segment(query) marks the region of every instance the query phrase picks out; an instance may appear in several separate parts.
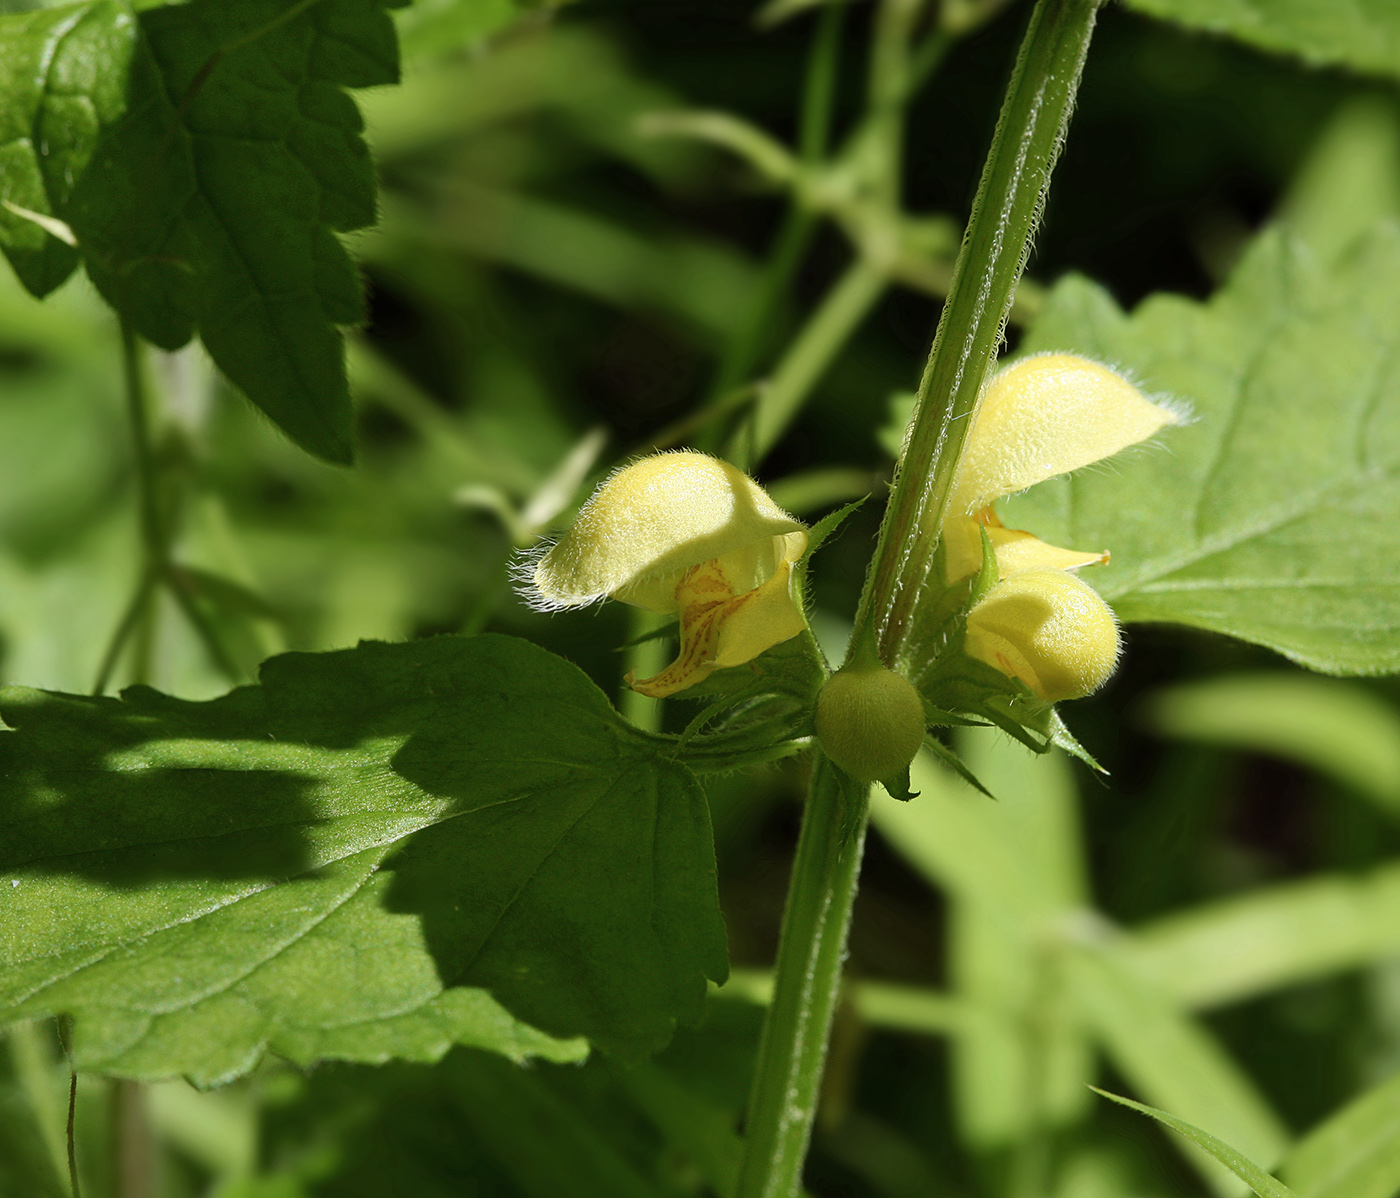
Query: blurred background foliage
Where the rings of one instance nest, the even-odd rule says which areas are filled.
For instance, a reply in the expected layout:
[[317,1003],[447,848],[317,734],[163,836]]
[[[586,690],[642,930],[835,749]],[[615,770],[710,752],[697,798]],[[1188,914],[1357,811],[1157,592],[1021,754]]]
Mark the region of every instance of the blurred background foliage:
[[[487,628],[526,636],[572,659],[616,694],[630,625],[614,606],[546,618],[527,609],[509,588],[513,553],[565,520],[593,478],[630,453],[685,442],[731,450],[804,519],[883,488],[893,462],[878,433],[920,370],[1027,6],[986,0],[946,3],[913,67],[927,75],[903,117],[904,158],[873,173],[886,193],[843,193],[838,171],[792,201],[762,133],[809,165],[857,133],[879,84],[880,19],[898,5],[849,4],[758,23],[752,0],[579,0],[555,10],[503,0],[425,0],[402,11],[404,85],[361,95],[382,184],[380,225],[351,240],[370,287],[372,320],[349,343],[361,458],[352,471],[313,461],[221,385],[198,347],[149,361],[160,394],[161,501],[176,520],[187,614],[168,598],[151,632],[149,682],[194,699],[250,679],[268,654]],[[1261,650],[1177,629],[1133,628],[1122,673],[1104,692],[1069,709],[1068,723],[1111,776],[973,737],[966,749],[1002,801],[991,806],[927,769],[919,803],[878,809],[851,936],[851,999],[839,1020],[808,1184],[813,1195],[1117,1198],[1240,1192],[1140,1117],[1093,1098],[1088,1081],[1173,1109],[1274,1166],[1301,1135],[1400,1068],[1400,694],[1393,679],[1342,682],[1307,676]],[[147,1190],[109,1188],[110,1093],[97,1078],[81,1083],[77,1142],[92,1195],[678,1195],[726,1192],[804,784],[800,763],[722,779],[709,787],[736,979],[654,1065],[518,1066],[462,1051],[435,1067],[266,1067],[246,1082],[205,1094],[176,1081],[146,1091]],[[1045,285],[1072,268],[1094,277],[1128,307],[1155,290],[1208,296],[1256,230],[1280,218],[1342,229],[1309,206],[1323,180],[1367,210],[1400,213],[1400,94],[1385,80],[1316,69],[1109,7],[1102,14],[1067,147],[1008,338],[1013,348]],[[139,536],[115,327],[82,279],[41,305],[0,274],[0,674],[6,682],[87,692],[137,581]],[[66,1193],[62,1116],[67,1080],[49,1027],[15,1030],[0,1053],[0,1195]],[[852,518],[812,571],[821,624],[835,640],[853,611],[880,513],[874,501]],[[766,444],[745,443],[740,414],[776,389],[792,411]],[[859,274],[877,252],[888,274]]]

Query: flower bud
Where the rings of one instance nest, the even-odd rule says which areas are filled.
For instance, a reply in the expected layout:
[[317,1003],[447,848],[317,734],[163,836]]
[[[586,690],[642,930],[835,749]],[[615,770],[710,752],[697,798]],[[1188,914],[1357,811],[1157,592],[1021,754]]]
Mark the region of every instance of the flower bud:
[[1036,696],[1050,703],[1086,696],[1099,688],[1113,673],[1120,651],[1118,627],[1111,609],[1093,589],[1069,572],[1049,569],[1034,569],[1017,574],[995,586],[968,614],[964,652],[1025,683]]
[[837,766],[860,782],[885,781],[899,776],[909,765],[923,743],[926,728],[923,705],[917,690],[908,680],[879,664],[848,666],[829,678],[818,695],[815,712],[815,728],[822,749]]

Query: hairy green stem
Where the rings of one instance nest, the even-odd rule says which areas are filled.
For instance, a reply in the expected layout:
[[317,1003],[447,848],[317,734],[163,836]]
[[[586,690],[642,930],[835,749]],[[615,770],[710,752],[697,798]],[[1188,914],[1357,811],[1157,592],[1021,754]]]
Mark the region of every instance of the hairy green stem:
[[933,346],[920,384],[914,421],[882,525],[878,546],[857,617],[857,630],[873,629],[879,634],[882,657],[891,662],[901,655],[915,602],[925,585],[956,464],[987,373],[999,345],[1072,108],[1095,19],[1098,0],[1038,0],[1006,96]]
[[[850,644],[859,646],[877,634],[885,661],[897,658],[913,603],[926,577],[956,462],[987,371],[1002,335],[1072,106],[1094,22],[1097,0],[1038,0],[1006,96],[944,310],[922,381],[910,440],[886,514]],[[737,1198],[789,1198],[797,1191],[815,1110],[829,1030],[841,982],[841,968],[866,821],[866,794],[819,755],[799,843],[782,929],[773,997],[764,1025],[747,1119],[746,1145]]]
[[804,816],[782,925],[773,997],[764,1023],[746,1117],[745,1148],[736,1198],[787,1198],[797,1192],[816,1108],[832,1019],[837,1005],[851,909],[857,885],[866,825],[867,788],[847,780],[819,756]]

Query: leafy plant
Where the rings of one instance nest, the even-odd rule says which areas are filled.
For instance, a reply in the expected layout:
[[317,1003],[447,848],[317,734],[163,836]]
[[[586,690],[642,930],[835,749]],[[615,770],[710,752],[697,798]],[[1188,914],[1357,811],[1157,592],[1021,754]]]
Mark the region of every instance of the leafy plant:
[[[0,240],[17,282],[0,286],[0,664],[0,962],[1,1193],[412,1193],[1104,1195],[1190,1193],[1385,1197],[1400,1185],[1393,1127],[1397,866],[1394,686],[1310,679],[1279,659],[1335,675],[1392,675],[1400,665],[1396,278],[1400,273],[1400,127],[1390,6],[1129,4],[1186,26],[1390,81],[1365,84],[1146,23],[1088,0],[881,0],[867,12],[798,0],[720,14],[764,62],[770,90],[719,74],[673,12],[583,0],[559,10],[473,0],[87,1],[0,13]],[[1094,74],[1103,61],[1207,96],[1192,126],[1207,145],[1215,108],[1286,92],[1271,186],[1286,195],[1263,228],[1198,220],[1199,294],[1169,294],[1150,269],[1111,280],[1023,278],[1041,223],[1041,263],[1075,255],[1056,225],[1086,187],[1075,138],[1138,85]],[[968,212],[909,211],[930,146],[1019,46]],[[1210,806],[1280,803],[1233,771],[1262,751],[1316,770],[1327,802],[1291,801],[1327,830],[1292,844],[1235,836]],[[704,228],[737,176],[774,194],[743,238]],[[784,829],[791,798],[802,808],[780,929],[761,847]],[[1162,1169],[1130,1116],[1092,1099],[1099,1080],[1182,1138]],[[924,370],[871,316],[925,324],[938,321]],[[861,910],[884,897],[948,944],[883,932]],[[1288,1055],[1344,1060],[1321,1087],[1280,1068]],[[864,93],[852,89],[854,45],[868,50]],[[1139,723],[1202,747],[1144,742]],[[1064,189],[1045,199],[1068,136]]]

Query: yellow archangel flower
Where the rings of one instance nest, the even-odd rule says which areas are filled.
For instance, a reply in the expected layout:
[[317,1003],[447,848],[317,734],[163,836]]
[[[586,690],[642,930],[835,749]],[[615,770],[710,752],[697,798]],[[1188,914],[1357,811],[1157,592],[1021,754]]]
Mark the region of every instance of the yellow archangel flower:
[[1119,634],[1112,612],[1094,590],[1068,571],[1108,561],[1108,552],[1083,552],[1049,545],[1026,532],[1004,528],[993,509],[997,499],[1110,456],[1181,421],[1181,415],[1144,397],[1131,383],[1103,365],[1071,354],[1045,354],[1030,357],[1000,370],[989,383],[975,415],[954,480],[943,532],[948,583],[974,575],[982,565],[982,528],[987,530],[995,555],[999,581],[968,614],[964,651],[1025,683],[1036,696],[1049,702],[1086,695],[1101,686],[1113,672],[1119,653]]
[[743,665],[767,649],[802,632],[807,624],[793,593],[792,567],[807,549],[806,527],[779,508],[760,486],[730,464],[694,451],[648,455],[616,472],[591,495],[571,528],[537,561],[528,588],[537,605],[551,609],[578,607],[608,597],[657,613],[678,615],[681,647],[676,661],[650,680],[626,679],[641,694],[662,698],[700,682],[716,668]]

